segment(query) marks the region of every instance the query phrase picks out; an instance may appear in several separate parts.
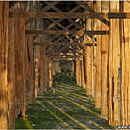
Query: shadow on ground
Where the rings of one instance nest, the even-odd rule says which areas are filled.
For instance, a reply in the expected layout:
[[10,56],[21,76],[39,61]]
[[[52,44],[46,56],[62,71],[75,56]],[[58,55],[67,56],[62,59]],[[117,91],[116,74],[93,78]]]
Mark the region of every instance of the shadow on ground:
[[37,98],[35,104],[30,104],[26,113],[29,116],[24,120],[17,119],[16,122],[16,129],[116,129],[108,124],[108,121],[102,118],[100,114],[100,109],[96,109],[94,106],[94,102],[91,96],[86,96],[85,91],[83,88],[76,85],[56,84],[45,94],[44,95]]

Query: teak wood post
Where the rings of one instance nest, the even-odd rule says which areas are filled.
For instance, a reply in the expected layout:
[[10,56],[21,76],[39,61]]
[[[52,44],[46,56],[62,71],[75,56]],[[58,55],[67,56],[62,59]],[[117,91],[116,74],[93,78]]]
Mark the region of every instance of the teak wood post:
[[81,84],[84,89],[85,89],[85,81],[84,74],[84,70],[83,59],[81,61],[81,67],[82,73],[81,71],[82,75],[81,74],[82,78],[82,83]]
[[[101,75],[102,79],[102,83],[101,92],[102,93],[101,96],[101,115],[106,116],[107,118],[108,114],[108,108],[107,101],[108,85],[108,48],[109,36],[107,35],[103,35],[101,36],[102,38],[101,52],[101,56],[102,72],[102,77]],[[101,11],[105,13],[105,12],[109,12],[109,1],[102,1]],[[102,22],[102,30],[108,30],[109,28],[107,25]]]
[[40,46],[40,53],[39,66],[39,95],[42,95],[44,91],[43,77],[43,68],[44,70],[43,66],[44,68],[43,59],[43,46]]
[[49,60],[49,87],[53,86],[52,85],[52,63],[50,58]]
[[2,2],[1,0],[0,5],[0,129],[9,129],[9,119],[8,121],[9,117],[8,113],[9,108],[8,93],[8,81],[7,77],[8,73],[8,64],[7,66],[8,62],[8,27],[9,11],[9,2]]
[[[109,124],[112,125],[116,126],[120,125],[119,109],[117,97],[117,87],[119,87],[118,84],[118,70],[120,66],[120,39],[119,34],[120,36],[119,29],[119,19],[110,19],[109,24],[109,55],[109,85],[108,102],[108,116]],[[119,12],[119,1],[110,1],[110,12]]]
[[42,50],[43,56],[43,83],[44,87],[43,85],[44,92],[47,92],[47,74],[46,63],[46,59],[45,52],[46,54],[45,49],[45,45],[43,45],[43,52]]
[[55,72],[58,73],[59,71],[59,60],[57,60],[53,63],[55,63]]
[[[15,95],[16,108],[15,112],[16,114],[16,118],[21,112],[24,117],[25,113],[25,106],[26,102],[25,104],[26,99],[25,84],[25,56],[26,52],[25,47],[26,46],[25,43],[25,19],[23,18],[15,18],[14,21],[14,36],[15,52],[15,87],[16,85],[15,90],[16,97]],[[15,12],[20,11],[25,11],[25,7],[23,2],[21,2],[17,3],[14,7],[14,10]]]
[[39,92],[39,62],[40,50],[40,46],[35,46],[34,51],[34,56],[35,70],[35,97],[37,97]]
[[77,85],[81,86],[81,67],[80,60],[76,60],[76,77]]
[[[8,118],[9,123],[9,127],[10,129],[14,129],[15,127],[15,53],[14,38],[14,22],[13,18],[9,18],[8,29],[8,42],[9,40],[8,45],[8,93],[9,109],[9,120]],[[10,9],[10,11],[13,11],[13,9]]]
[[[101,72],[101,35],[97,35],[96,38],[97,44],[96,59],[96,76],[95,91],[95,107],[97,108],[101,108],[101,78],[102,80],[101,75],[102,77]],[[101,1],[97,1],[96,4],[96,10],[97,12],[101,12]],[[97,30],[101,30],[101,21],[97,19],[96,20],[97,24],[96,28]]]
[[[96,83],[96,58],[97,48],[97,44],[96,46],[97,42],[96,39],[96,35],[93,35],[92,39],[93,47],[93,74],[92,78],[93,76],[93,81],[92,92],[92,96],[94,99],[95,101],[95,88],[97,84]],[[93,19],[92,24],[92,30],[95,30],[93,31],[97,30],[97,19]],[[97,9],[96,5],[96,2],[93,1],[93,9],[96,13],[96,7]]]
[[[34,81],[34,61],[33,63],[34,59],[34,57],[33,53],[34,55],[33,48],[33,36],[31,35],[26,35],[26,75],[27,91],[27,97],[26,95],[27,99],[27,104],[34,103],[35,101],[35,90],[34,86],[35,88]],[[33,21],[33,22],[27,25],[26,28],[27,29],[34,29],[35,27],[35,21]],[[30,2],[28,2],[27,5],[26,9],[27,11],[31,8],[33,7],[30,7]]]
[[[85,46],[84,49],[86,54],[84,55],[85,57],[85,67],[84,65],[85,69],[86,82],[85,87],[86,85],[86,94],[88,95],[92,95],[92,85],[93,85],[92,81],[92,77],[93,69],[92,71],[93,61],[93,46]],[[86,22],[86,28],[85,26],[86,31],[91,31],[92,27],[92,20],[91,19],[87,19]],[[84,42],[91,43],[92,43],[92,38],[91,37],[93,36],[84,35]]]
[[[121,103],[121,112],[120,110],[121,116],[121,125],[124,126],[124,125],[126,126],[130,125],[130,27],[129,29],[130,25],[130,20],[129,20],[125,19],[127,20],[122,20],[121,23],[122,26],[119,27],[123,27],[121,29],[121,36],[120,34],[121,42],[121,101],[120,99]],[[123,1],[122,8],[122,12],[129,12],[130,10],[130,3],[126,1]]]

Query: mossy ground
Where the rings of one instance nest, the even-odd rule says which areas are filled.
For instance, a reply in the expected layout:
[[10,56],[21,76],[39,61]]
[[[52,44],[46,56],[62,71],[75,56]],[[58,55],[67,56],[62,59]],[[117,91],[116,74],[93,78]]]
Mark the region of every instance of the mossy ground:
[[108,121],[102,118],[100,114],[101,113],[100,109],[96,109],[94,106],[94,102],[92,97],[90,96],[86,96],[85,91],[83,88],[76,85],[59,84],[55,84],[47,93],[42,96],[38,97],[35,104],[30,104],[26,113],[26,115],[28,115],[25,120],[17,119],[16,122],[16,129],[116,129],[108,124]]

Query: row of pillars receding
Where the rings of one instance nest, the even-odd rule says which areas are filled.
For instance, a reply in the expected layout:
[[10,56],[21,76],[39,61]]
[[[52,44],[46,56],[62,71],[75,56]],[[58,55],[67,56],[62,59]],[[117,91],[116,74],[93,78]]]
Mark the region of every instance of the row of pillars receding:
[[35,102],[35,98],[40,95],[41,95],[45,92],[52,86],[53,76],[57,72],[59,71],[59,62],[54,62],[46,55],[44,54],[46,53],[45,46],[33,46],[33,37],[34,36],[30,35],[25,36],[25,29],[34,29],[36,23],[34,22],[25,26],[25,19],[21,18],[9,18],[9,11],[22,11],[26,8],[22,2],[19,2],[11,8],[9,8],[9,2],[2,2],[1,0],[0,5],[0,129],[14,129],[15,127],[15,119],[19,117],[17,116],[22,116],[19,118],[24,118],[26,109],[27,109],[28,104],[33,103]]
[[[130,19],[107,19],[107,22],[103,22],[99,19],[86,19],[86,24],[85,29],[86,31],[97,30],[109,30],[109,35],[102,35],[92,36],[84,35],[84,43],[93,43],[94,46],[89,47],[89,46],[84,47],[83,52],[83,60],[77,60],[76,65],[76,76],[77,84],[85,88],[87,95],[91,95],[94,99],[96,108],[101,108],[101,113],[102,117],[108,119],[109,124],[115,126],[121,125],[126,126],[130,125],[130,104],[129,106],[130,100],[130,58]],[[127,1],[118,2],[120,1],[98,1],[94,3],[91,3],[90,7],[96,12],[130,12],[130,3]],[[96,42],[97,46],[94,45]]]
[[[35,23],[32,23],[25,27],[25,19],[21,18],[9,18],[9,11],[23,11],[25,8],[21,1],[13,7],[9,9],[9,2],[2,2],[1,0],[0,5],[0,129],[7,129],[15,127],[15,119],[21,112],[24,117],[26,108],[28,103],[33,103],[38,95],[42,95],[42,93],[47,91],[48,88],[52,85],[53,75],[58,72],[58,68],[59,62],[55,63],[45,55],[45,46],[37,47],[39,46],[33,47],[33,39],[31,35],[25,36],[25,28],[34,28]],[[130,60],[129,56],[130,50],[130,38],[129,34],[130,26],[130,20],[126,19],[125,20],[111,19],[105,24],[98,19],[90,20],[92,19],[87,19],[85,29],[89,31],[90,30],[109,30],[109,35],[96,36],[97,46],[88,46],[84,47],[83,54],[83,60],[77,60],[76,73],[77,84],[84,87],[87,95],[92,95],[95,101],[95,105],[97,108],[101,108],[101,112],[102,116],[107,116],[110,125],[130,125],[130,115],[129,117],[130,109],[129,105],[130,97],[130,81],[129,83],[130,71],[129,67],[130,65]],[[98,1],[94,4],[90,5],[96,12],[126,12],[130,11],[130,7],[129,2],[125,1],[120,5],[118,1]],[[95,43],[95,36],[84,36],[85,42],[90,43]],[[118,97],[118,92],[120,95],[120,102],[119,104]],[[122,70],[119,76],[119,68]],[[118,84],[118,80],[120,80],[120,85]],[[121,88],[119,93],[118,88]],[[117,78],[120,76],[120,79]]]

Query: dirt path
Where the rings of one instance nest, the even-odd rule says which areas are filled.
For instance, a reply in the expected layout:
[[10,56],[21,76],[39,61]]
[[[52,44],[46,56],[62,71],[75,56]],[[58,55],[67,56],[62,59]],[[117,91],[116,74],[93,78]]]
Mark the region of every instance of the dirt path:
[[23,128],[30,129],[114,129],[114,127],[108,125],[107,120],[103,119],[100,114],[100,109],[96,109],[94,106],[94,102],[92,98],[90,96],[86,96],[85,92],[83,88],[76,85],[72,85],[58,84],[54,86],[53,86],[48,92],[41,97],[36,98],[36,103],[34,104],[29,105],[26,114],[28,116],[25,121],[16,119],[16,128],[25,129]]

